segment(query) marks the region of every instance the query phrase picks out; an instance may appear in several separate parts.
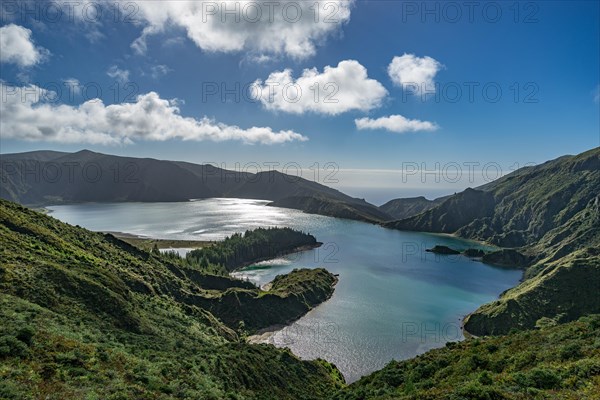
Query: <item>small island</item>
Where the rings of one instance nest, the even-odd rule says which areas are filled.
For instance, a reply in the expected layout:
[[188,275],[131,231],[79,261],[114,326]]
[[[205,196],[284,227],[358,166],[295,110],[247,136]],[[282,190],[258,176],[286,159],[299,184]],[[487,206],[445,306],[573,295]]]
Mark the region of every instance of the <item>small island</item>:
[[441,245],[437,245],[430,249],[426,249],[427,252],[436,253],[434,254],[451,255],[455,255],[460,254],[460,252],[449,247]]

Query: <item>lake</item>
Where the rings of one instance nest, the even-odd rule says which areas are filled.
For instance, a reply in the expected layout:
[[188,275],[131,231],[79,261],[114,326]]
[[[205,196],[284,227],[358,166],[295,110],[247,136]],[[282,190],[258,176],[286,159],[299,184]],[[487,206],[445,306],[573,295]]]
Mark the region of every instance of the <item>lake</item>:
[[235,199],[209,199],[177,203],[123,203],[62,205],[49,207],[52,216],[65,222],[98,231],[115,231],[165,239],[217,240],[236,232],[267,226],[289,227],[311,233],[324,244],[319,248],[253,265],[234,275],[261,285],[297,267],[324,267],[340,277],[332,298],[286,328],[261,336],[260,340],[281,347],[288,347],[298,356],[305,359],[323,358],[337,365],[349,383],[384,366],[391,360],[411,358],[430,349],[443,346],[446,342],[462,340],[461,319],[481,305],[498,297],[501,292],[516,285],[521,277],[520,271],[489,266],[462,256],[439,256],[424,250],[438,244],[460,249],[481,245],[449,236],[389,230],[375,225],[303,213],[299,211],[265,206],[268,201]]

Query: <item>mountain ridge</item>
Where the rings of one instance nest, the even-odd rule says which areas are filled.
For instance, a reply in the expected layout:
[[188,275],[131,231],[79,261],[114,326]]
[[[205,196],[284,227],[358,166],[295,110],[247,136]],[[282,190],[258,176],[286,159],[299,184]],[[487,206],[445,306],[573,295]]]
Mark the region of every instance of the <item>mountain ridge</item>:
[[[600,247],[600,146],[577,155],[560,157],[535,166],[522,168],[495,181],[474,189],[468,189],[447,198],[440,204],[421,213],[399,221],[386,222],[382,225],[393,229],[448,233],[461,237],[490,243],[502,247],[515,249],[529,257],[530,262],[526,265],[524,282],[503,294],[500,299],[481,307],[465,319],[465,329],[475,335],[506,334],[512,329],[534,329],[541,318],[546,318],[561,322],[571,321],[585,314],[600,312],[600,262],[594,250]],[[569,291],[576,288],[577,292],[575,297]]]
[[[348,211],[343,218],[356,219],[374,223],[378,223],[391,218],[377,207],[361,199],[351,197],[337,190],[299,176],[287,175],[274,170],[255,173],[227,170],[208,164],[203,165],[186,162],[108,155],[87,150],[83,150],[73,153],[43,151],[0,155],[0,177],[3,184],[0,190],[0,198],[32,206],[85,202],[115,202],[130,201],[151,202],[162,201],[171,202],[216,197],[257,199],[275,201],[301,196],[320,198],[325,201],[342,205]],[[327,208],[321,208],[315,211],[329,216]],[[357,212],[356,207],[369,212]],[[372,219],[364,215],[379,215]],[[307,212],[315,212],[307,209],[300,209]]]

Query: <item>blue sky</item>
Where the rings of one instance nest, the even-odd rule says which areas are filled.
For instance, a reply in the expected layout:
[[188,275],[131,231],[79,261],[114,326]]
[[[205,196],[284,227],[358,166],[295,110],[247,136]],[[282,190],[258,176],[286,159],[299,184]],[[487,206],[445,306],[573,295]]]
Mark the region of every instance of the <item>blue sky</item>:
[[[321,1],[318,17],[304,4],[301,20],[282,19],[282,9],[274,9],[274,23],[248,21],[252,16],[240,13],[241,22],[219,19],[221,2],[181,2],[176,10],[161,2],[90,2],[85,19],[81,7],[69,19],[67,2],[54,1],[54,7],[5,1],[2,16],[3,42],[0,77],[3,83],[1,149],[3,153],[44,149],[73,151],[85,148],[106,153],[226,164],[227,168],[252,162],[299,163],[308,179],[311,166],[336,163],[339,183],[323,182],[378,203],[391,196],[423,193],[431,197],[482,183],[481,175],[473,182],[404,181],[394,174],[412,162],[431,170],[454,163],[497,163],[507,173],[511,166],[540,162],[565,154],[574,154],[600,145],[598,89],[600,82],[600,7],[598,2],[481,2],[473,9],[460,2],[353,1]],[[261,102],[207,94],[206,88],[224,85],[231,89],[258,81],[264,83],[286,70],[294,83],[306,69],[316,68],[317,77],[306,77],[301,102]],[[53,84],[64,85],[64,80],[77,80],[81,87],[91,88],[87,99],[80,93],[70,99],[66,85],[56,101],[41,111],[42,102],[22,102],[16,109],[11,102],[25,86],[53,90]],[[317,102],[304,101],[312,95],[305,89],[312,83],[334,83],[336,104],[324,104],[322,94]],[[103,106],[83,112],[79,105],[96,96],[94,88],[101,88]],[[405,83],[421,79],[426,90],[437,89],[424,100]],[[109,111],[118,114],[99,119],[111,104],[121,108]],[[389,67],[395,57],[399,57],[397,71],[390,74]],[[263,2],[237,2],[244,8],[250,3],[264,9]],[[161,125],[161,111],[173,120]],[[103,10],[103,18],[94,17],[96,6]],[[300,3],[289,5],[292,15]],[[136,97],[156,92],[142,101]],[[125,108],[125,103],[137,103],[137,107]],[[331,74],[323,73],[326,66],[332,66]],[[136,21],[124,20],[132,12]],[[291,1],[275,2],[281,8]],[[178,131],[165,134],[174,126]],[[354,170],[378,170],[363,173]]]

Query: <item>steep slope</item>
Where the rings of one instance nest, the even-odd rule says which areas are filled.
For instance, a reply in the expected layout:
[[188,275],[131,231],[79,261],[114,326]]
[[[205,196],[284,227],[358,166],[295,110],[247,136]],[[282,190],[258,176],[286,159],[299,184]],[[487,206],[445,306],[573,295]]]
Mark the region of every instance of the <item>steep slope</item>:
[[360,400],[365,399],[396,400],[465,400],[469,399],[490,400],[561,399],[566,400],[597,399],[600,392],[600,348],[597,341],[600,336],[600,315],[594,315],[567,324],[551,327],[545,327],[537,331],[521,332],[499,337],[467,340],[459,343],[448,343],[445,348],[433,350],[411,360],[390,362],[386,367],[354,383],[332,397],[337,400]]
[[507,333],[511,328],[529,329],[534,328],[539,321],[549,319],[559,322],[570,321],[588,313],[600,313],[600,238],[600,196],[590,202],[587,207],[574,216],[568,223],[547,233],[542,240],[528,250],[538,255],[538,260],[526,270],[526,281],[503,294],[499,300],[481,307],[465,319],[465,328],[476,335],[497,334]]
[[429,200],[422,196],[418,197],[410,198],[401,198],[392,200],[384,204],[379,207],[382,211],[388,214],[396,220],[400,220],[408,218],[429,210],[442,203],[446,197],[433,200]]
[[[485,241],[505,247],[519,247],[526,246],[540,252],[546,246],[533,246],[543,243],[554,246],[568,235],[572,240],[581,235],[573,233],[582,222],[588,231],[593,231],[595,224],[583,217],[577,217],[583,210],[589,209],[598,202],[597,198],[600,192],[600,147],[575,156],[565,156],[534,167],[522,168],[491,183],[450,196],[440,205],[419,215],[402,220],[386,223],[387,227],[410,230],[427,230],[454,233],[462,237]],[[563,231],[567,226],[570,233],[564,232],[558,237],[556,232],[550,234],[554,239],[543,239],[546,235],[558,229]],[[580,242],[585,243],[585,238]]]
[[464,191],[448,198],[439,205],[432,208],[427,211],[409,218],[398,221],[389,222],[384,225],[389,228],[403,230],[415,230],[427,232],[452,233],[475,220],[489,217],[493,214],[495,203],[494,196],[488,192],[468,188]]
[[286,197],[302,195],[307,196],[314,196],[318,195],[326,198],[349,202],[364,202],[349,196],[337,190],[303,178],[298,176],[287,175],[277,171],[268,171],[255,174],[243,181],[236,187],[226,194],[231,197],[262,198],[276,201]]
[[[257,199],[277,201],[292,197],[315,197],[343,205],[355,205],[369,212],[358,215],[346,211],[345,218],[365,220],[365,214],[383,215],[379,209],[363,200],[354,198],[339,191],[309,180],[275,171],[252,173],[225,170],[211,165],[200,165],[182,162],[112,156],[84,150],[76,153],[61,153],[44,151],[2,155],[0,165],[0,198],[28,205],[40,205],[83,202],[105,202],[136,201],[142,202],[173,201],[216,197]],[[330,212],[327,208],[313,209],[309,212],[325,213]],[[369,222],[380,222],[379,217]],[[348,206],[348,210],[353,210],[353,206]]]
[[464,325],[466,330],[476,335],[488,335],[507,334],[512,328],[525,329],[533,329],[542,321],[549,319],[561,323],[574,320],[583,315],[600,313],[600,251],[596,248],[587,248],[572,253],[556,261],[544,265],[543,271],[514,288],[505,292],[499,300],[484,305],[465,319]]
[[[289,352],[264,345],[250,345],[240,342],[241,335],[274,323],[282,323],[296,318],[331,295],[336,278],[324,270],[299,270],[278,279],[282,284],[265,293],[247,283],[224,277],[213,277],[162,256],[144,252],[113,237],[71,226],[4,200],[0,200],[0,341],[0,398],[78,399],[83,398],[159,398],[322,399],[340,383],[340,373],[328,363],[300,361]],[[243,311],[236,315],[229,313],[231,308]]]
[[489,242],[503,247],[518,247],[536,243],[549,231],[566,223],[600,193],[600,147],[575,156],[565,156],[534,167],[522,168],[491,183],[474,189],[469,189],[448,198],[441,204],[419,215],[399,221],[390,222],[385,225],[395,229],[455,233],[462,237]]
[[466,319],[465,326],[469,332],[478,335],[507,333],[511,328],[526,329],[534,328],[539,320],[550,319],[561,322],[573,320],[582,315],[600,312],[600,286],[599,261],[596,249],[600,246],[600,147],[575,156],[565,156],[534,167],[523,168],[492,183],[451,196],[440,205],[425,212],[407,219],[386,223],[388,227],[399,229],[452,233],[462,237],[484,241],[504,247],[517,248],[529,257],[524,282],[503,294],[499,300],[481,307]]

